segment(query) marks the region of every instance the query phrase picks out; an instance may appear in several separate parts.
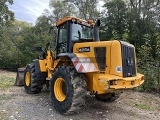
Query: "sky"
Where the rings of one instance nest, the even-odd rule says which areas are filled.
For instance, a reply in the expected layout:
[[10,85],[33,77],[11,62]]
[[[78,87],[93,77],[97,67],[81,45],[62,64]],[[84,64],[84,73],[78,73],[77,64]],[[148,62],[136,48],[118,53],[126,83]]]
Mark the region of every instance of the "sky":
[[[31,24],[35,25],[35,23],[38,17],[44,13],[44,10],[47,9],[49,10],[50,9],[49,6],[49,0],[12,0],[14,1],[14,4],[10,5],[9,4],[9,9],[14,12],[15,16],[15,19],[22,21],[28,22],[29,23],[33,23]],[[100,2],[99,5],[100,6],[104,3],[102,2]]]
[[14,12],[15,16],[16,19],[22,21],[24,21],[30,23],[35,24],[37,18],[44,13],[44,9],[49,9],[49,0],[14,0],[14,4],[10,5],[9,4],[9,9]]

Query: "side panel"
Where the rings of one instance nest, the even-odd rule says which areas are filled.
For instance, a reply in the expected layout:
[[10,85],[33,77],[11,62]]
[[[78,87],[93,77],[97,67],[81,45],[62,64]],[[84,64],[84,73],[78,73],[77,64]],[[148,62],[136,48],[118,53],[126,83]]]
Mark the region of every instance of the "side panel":
[[102,73],[86,73],[85,76],[88,80],[87,83],[89,91],[93,93],[94,94],[101,94],[106,93],[106,91],[108,88],[108,84],[106,80],[105,79],[101,80],[103,79],[100,79],[101,74],[102,76],[106,74]]
[[47,72],[45,64],[45,60],[39,60],[40,71],[43,72]]
[[79,43],[75,43],[73,47],[73,52],[78,55],[79,54],[84,55],[90,58],[90,59],[95,66],[98,70],[99,72],[108,73],[109,73],[110,67],[110,48],[112,41],[104,41],[98,42],[98,41],[96,42],[91,42]]
[[36,74],[42,72],[46,72],[47,71],[46,68],[45,64],[45,60],[43,60],[35,59],[34,62],[36,73]]
[[97,67],[96,67],[88,56],[83,54],[78,53],[74,54],[77,56],[70,59],[72,60],[74,67],[75,65],[75,67],[77,71],[77,72],[82,73],[92,72],[96,72],[99,71]]
[[92,62],[98,70],[97,72],[88,72],[84,74],[87,79],[87,83],[89,91],[95,93],[93,92],[97,92],[99,94],[105,93],[104,86],[108,83],[100,82],[100,80],[98,80],[100,74],[101,75],[109,74],[110,69],[111,51],[111,45],[113,41],[102,41],[100,42],[96,41],[98,42],[93,42],[77,43],[74,45],[73,50],[74,54],[75,54],[80,57],[80,55],[89,57]]
[[110,74],[113,75],[122,76],[123,75],[122,64],[121,46],[120,42],[116,40],[115,39],[112,43],[111,48],[111,55],[110,70]]

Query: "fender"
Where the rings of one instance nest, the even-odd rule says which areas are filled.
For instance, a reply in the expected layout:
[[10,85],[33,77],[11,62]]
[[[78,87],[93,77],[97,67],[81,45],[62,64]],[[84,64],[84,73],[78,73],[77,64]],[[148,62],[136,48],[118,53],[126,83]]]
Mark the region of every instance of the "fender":
[[[44,65],[46,64],[42,63],[43,64],[40,63],[45,61],[37,59],[36,59],[32,61],[34,62],[33,63],[35,67],[36,79],[39,80],[45,80],[47,75],[47,73],[46,69],[43,69],[46,67]],[[42,68],[41,64],[42,65],[44,66]]]
[[90,58],[86,55],[79,53],[62,53],[57,56],[58,57],[68,56],[71,60],[78,73],[83,73],[94,72],[98,72],[99,71],[95,65],[93,63]]

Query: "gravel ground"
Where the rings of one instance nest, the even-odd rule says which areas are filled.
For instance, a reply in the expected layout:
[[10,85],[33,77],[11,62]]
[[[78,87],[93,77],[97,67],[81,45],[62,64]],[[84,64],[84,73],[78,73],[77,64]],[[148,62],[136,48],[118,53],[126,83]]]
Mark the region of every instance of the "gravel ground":
[[81,111],[79,114],[72,115],[68,116],[64,116],[58,113],[53,107],[53,106],[50,101],[49,95],[49,91],[43,89],[41,93],[39,94],[26,94],[23,87],[12,86],[9,88],[4,90],[0,88],[0,120],[152,120],[160,120],[160,99],[158,95],[153,94],[136,92],[131,90],[127,91],[124,91],[121,95],[116,101],[108,103],[101,102],[96,100],[93,96],[89,96],[88,94],[86,101],[86,105]]

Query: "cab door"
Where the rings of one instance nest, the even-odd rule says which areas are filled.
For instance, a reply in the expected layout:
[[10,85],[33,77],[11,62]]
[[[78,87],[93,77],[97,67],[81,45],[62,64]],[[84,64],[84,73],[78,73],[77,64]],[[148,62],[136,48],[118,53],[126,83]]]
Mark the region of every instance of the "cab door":
[[57,55],[61,53],[66,53],[67,52],[68,44],[67,46],[68,36],[68,28],[66,23],[63,24],[58,27],[58,32],[57,47],[56,51],[57,49],[56,53],[57,51]]

